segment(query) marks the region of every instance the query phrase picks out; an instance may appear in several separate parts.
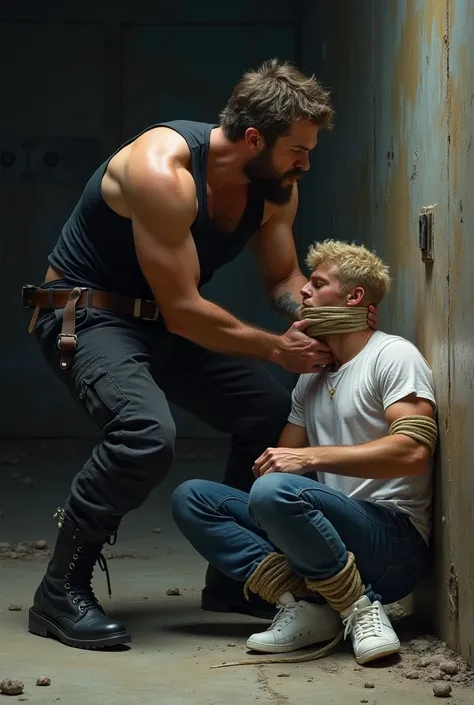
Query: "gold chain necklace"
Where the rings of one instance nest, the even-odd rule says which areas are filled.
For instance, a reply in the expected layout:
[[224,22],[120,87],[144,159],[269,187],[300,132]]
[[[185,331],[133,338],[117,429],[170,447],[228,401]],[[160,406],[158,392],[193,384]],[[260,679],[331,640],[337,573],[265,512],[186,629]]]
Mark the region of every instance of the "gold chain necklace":
[[340,382],[345,371],[345,369],[344,369],[339,379],[336,384],[336,385],[331,387],[329,384],[328,378],[326,376],[326,382],[328,389],[329,396],[331,400],[332,401],[337,390],[337,388]]

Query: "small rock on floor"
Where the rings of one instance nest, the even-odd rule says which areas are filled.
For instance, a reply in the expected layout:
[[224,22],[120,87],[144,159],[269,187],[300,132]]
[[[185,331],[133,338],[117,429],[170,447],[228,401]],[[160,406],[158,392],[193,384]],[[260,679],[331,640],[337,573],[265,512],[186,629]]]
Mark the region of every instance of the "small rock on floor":
[[368,682],[364,683],[364,688],[371,689],[373,689],[375,687],[373,683],[371,682]]
[[363,703],[367,703],[370,702],[366,699],[361,699],[360,702]]
[[456,663],[452,661],[444,661],[439,664],[439,666],[440,670],[444,673],[450,675],[457,675],[458,673],[458,667]]
[[285,677],[290,677],[290,674],[280,673],[282,674],[277,674],[277,677],[283,678],[283,677],[287,678]]
[[8,611],[16,611],[14,612],[22,611],[22,607],[18,605],[12,604],[11,603],[8,609],[10,610]]
[[166,591],[166,594],[169,596],[180,596],[181,594],[180,589],[176,587],[175,588],[171,588]]
[[153,533],[158,534],[160,534],[162,531],[160,527],[156,527],[153,529]]
[[412,670],[410,671],[405,672],[405,677],[408,679],[413,679],[411,680],[419,679],[419,675],[416,671]]
[[237,645],[234,643],[230,643],[226,645],[228,646],[226,647],[234,647]]
[[414,650],[420,652],[427,651],[430,647],[430,643],[427,639],[421,638],[417,638],[409,642],[409,646]]
[[452,691],[452,688],[450,684],[442,681],[438,681],[433,684],[433,692],[436,697],[449,697]]
[[47,541],[43,540],[39,540],[34,543],[34,548],[38,550],[45,550],[47,547]]
[[0,693],[8,695],[18,695],[22,694],[24,689],[24,685],[21,681],[9,679],[4,679],[0,684]]
[[48,677],[41,677],[37,679],[36,684],[38,686],[50,686],[51,684],[51,679]]

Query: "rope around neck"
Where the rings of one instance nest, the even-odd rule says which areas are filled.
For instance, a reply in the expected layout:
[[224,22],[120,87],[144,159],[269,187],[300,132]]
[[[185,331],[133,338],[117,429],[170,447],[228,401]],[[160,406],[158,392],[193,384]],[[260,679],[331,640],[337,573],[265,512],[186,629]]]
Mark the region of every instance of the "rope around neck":
[[[306,595],[317,592],[324,597],[331,607],[337,611],[342,612],[356,602],[362,595],[365,589],[355,563],[355,556],[349,551],[347,563],[341,571],[331,578],[324,580],[318,580],[304,579],[293,571],[282,554],[274,553],[268,555],[259,565],[245,584],[244,591],[250,589],[269,601],[275,603],[284,592],[292,592],[291,587],[296,585],[299,591],[305,590],[299,581],[304,583],[306,587]],[[328,644],[316,651],[293,657],[274,657],[253,659],[224,663],[210,667],[217,668],[242,665],[256,665],[282,663],[298,663],[315,660],[321,658],[331,651],[343,638],[344,630],[342,629],[336,638]]]
[[349,333],[363,330],[369,328],[367,320],[368,307],[354,306],[356,307],[303,307],[301,311],[301,318],[305,320],[308,319],[315,321],[304,330],[309,336],[317,338],[324,335]]

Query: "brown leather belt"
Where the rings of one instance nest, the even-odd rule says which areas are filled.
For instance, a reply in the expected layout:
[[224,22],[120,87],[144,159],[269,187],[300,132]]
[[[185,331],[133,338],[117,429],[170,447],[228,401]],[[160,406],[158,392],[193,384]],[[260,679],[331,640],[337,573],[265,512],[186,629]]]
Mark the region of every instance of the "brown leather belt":
[[101,309],[147,321],[157,321],[159,314],[159,309],[155,302],[139,298],[126,297],[118,294],[78,287],[71,289],[44,289],[29,285],[22,288],[22,299],[24,308],[35,308],[29,327],[30,334],[35,325],[40,309],[64,309],[61,331],[57,339],[57,346],[61,352],[60,359],[60,367],[64,370],[68,369],[70,365],[77,346],[76,323],[76,309],[87,307]]

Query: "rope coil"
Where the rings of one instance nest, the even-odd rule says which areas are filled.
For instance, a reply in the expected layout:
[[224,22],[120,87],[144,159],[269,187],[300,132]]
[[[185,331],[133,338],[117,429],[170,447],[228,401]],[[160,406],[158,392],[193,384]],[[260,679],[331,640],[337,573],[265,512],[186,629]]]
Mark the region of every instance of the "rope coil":
[[305,320],[310,319],[314,322],[304,330],[309,336],[317,338],[325,335],[350,333],[363,330],[368,328],[368,308],[360,306],[348,307],[303,307],[301,311],[301,318]]
[[[247,598],[249,589],[258,594],[264,599],[276,603],[285,592],[291,592],[294,597],[303,597],[311,594],[318,593],[324,597],[333,609],[342,612],[356,602],[362,595],[365,589],[355,563],[355,556],[349,551],[347,563],[341,571],[331,578],[323,580],[304,579],[293,571],[282,554],[274,553],[270,554],[259,564],[254,572],[245,583],[244,592]],[[340,633],[328,644],[316,651],[292,657],[271,657],[229,662],[210,667],[217,668],[242,665],[256,665],[282,663],[298,663],[315,660],[321,658],[331,651],[343,639],[344,631],[342,628]]]
[[289,592],[295,597],[301,598],[306,597],[312,593],[306,585],[304,578],[296,574],[289,565],[284,555],[277,553],[271,553],[262,560],[253,573],[246,582],[243,589],[245,598],[249,600],[249,591],[255,593],[268,602],[276,604],[281,596],[285,592]]
[[389,435],[400,434],[406,435],[429,447],[432,455],[435,451],[438,437],[438,430],[436,422],[431,417],[418,415],[409,415],[398,419],[393,422],[389,429]]

